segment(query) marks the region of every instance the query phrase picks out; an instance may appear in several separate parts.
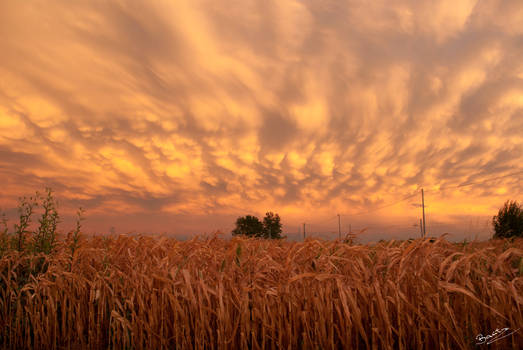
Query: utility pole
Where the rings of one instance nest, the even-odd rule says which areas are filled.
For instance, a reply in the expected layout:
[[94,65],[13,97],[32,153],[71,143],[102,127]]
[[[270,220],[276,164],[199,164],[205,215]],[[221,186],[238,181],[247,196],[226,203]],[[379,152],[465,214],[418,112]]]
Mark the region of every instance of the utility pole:
[[337,214],[338,218],[338,224],[339,236],[340,241],[341,239],[341,223],[340,214]]
[[422,220],[421,218],[419,219],[420,233],[420,234],[423,239],[423,231]]
[[303,237],[305,241],[306,235],[305,225],[307,224],[303,223]]
[[426,235],[426,228],[425,213],[424,196],[424,191],[422,187],[421,191],[422,197],[422,202],[423,220],[423,237],[427,236]]

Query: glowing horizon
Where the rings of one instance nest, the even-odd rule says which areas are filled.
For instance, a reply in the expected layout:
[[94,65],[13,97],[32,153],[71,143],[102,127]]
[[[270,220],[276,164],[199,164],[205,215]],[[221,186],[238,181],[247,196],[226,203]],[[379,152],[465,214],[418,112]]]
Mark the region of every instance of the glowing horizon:
[[107,232],[112,225],[120,232],[139,231],[190,234],[232,229],[236,217],[250,214],[262,217],[267,210],[279,213],[287,233],[297,232],[303,221],[323,232],[338,232],[337,213],[342,214],[342,229],[378,226],[376,233],[392,237],[402,230],[412,236],[418,229],[420,195],[388,207],[424,187],[427,198],[427,222],[433,233],[449,231],[460,237],[479,233],[481,238],[489,237],[487,222],[508,199],[521,201],[523,190],[523,50],[521,46],[523,3],[467,1],[401,1],[392,5],[385,0],[371,2],[314,0],[304,1],[165,1],[143,4],[53,1],[7,1],[0,5],[0,180],[4,185],[0,200],[0,208],[14,217],[18,196],[29,195],[48,186],[54,189],[68,221],[79,206],[86,208],[86,230]]

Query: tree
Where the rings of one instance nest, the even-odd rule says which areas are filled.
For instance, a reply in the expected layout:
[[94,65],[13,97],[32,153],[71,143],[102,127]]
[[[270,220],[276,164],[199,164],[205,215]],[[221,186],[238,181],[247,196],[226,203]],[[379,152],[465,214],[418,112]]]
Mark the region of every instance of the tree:
[[514,236],[523,237],[523,210],[519,204],[515,201],[511,201],[507,200],[504,205],[499,211],[497,215],[493,217],[493,224],[495,232],[494,234],[494,238],[505,238]]
[[244,235],[252,237],[259,237],[263,235],[264,229],[262,222],[255,216],[248,215],[244,217],[239,217],[236,221],[236,228],[232,232],[233,235]]
[[236,221],[236,227],[232,232],[233,236],[238,235],[245,235],[250,237],[271,238],[282,238],[281,234],[282,232],[280,219],[279,215],[272,212],[267,212],[265,218],[263,219],[263,223],[255,216],[248,215],[244,217],[239,217]]
[[276,238],[282,238],[281,235],[282,232],[280,218],[278,214],[274,214],[273,212],[267,212],[265,218],[263,219],[264,233],[264,237],[273,239]]

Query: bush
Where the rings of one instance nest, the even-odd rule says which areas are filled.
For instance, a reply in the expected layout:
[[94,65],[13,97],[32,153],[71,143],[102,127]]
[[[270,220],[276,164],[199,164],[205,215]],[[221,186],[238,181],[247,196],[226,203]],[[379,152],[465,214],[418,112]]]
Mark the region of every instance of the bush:
[[497,215],[493,217],[494,234],[494,238],[522,237],[523,237],[523,211],[520,205],[515,201],[507,201],[504,205],[499,211]]

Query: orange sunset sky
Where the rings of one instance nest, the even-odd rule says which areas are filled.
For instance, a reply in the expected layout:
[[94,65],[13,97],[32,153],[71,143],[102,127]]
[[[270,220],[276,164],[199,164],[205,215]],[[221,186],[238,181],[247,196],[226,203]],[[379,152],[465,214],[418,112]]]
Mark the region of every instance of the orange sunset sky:
[[418,237],[422,187],[425,193],[428,235],[450,232],[450,239],[491,237],[489,222],[506,200],[523,200],[523,1],[483,1],[469,0],[413,1],[291,0],[68,1],[2,0],[0,4],[0,207],[14,223],[18,198],[50,187],[56,192],[64,222],[58,227],[65,231],[73,228],[74,213],[79,206],[86,208],[85,232],[124,232],[169,233],[184,236],[221,230],[229,233],[237,216],[251,214],[261,217],[269,210],[279,213],[289,238],[297,238],[304,221],[311,236],[337,238],[339,212],[342,231],[368,229],[361,240]]

